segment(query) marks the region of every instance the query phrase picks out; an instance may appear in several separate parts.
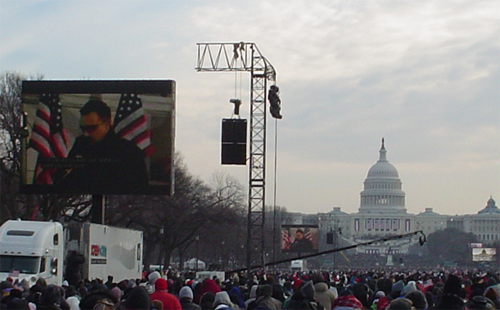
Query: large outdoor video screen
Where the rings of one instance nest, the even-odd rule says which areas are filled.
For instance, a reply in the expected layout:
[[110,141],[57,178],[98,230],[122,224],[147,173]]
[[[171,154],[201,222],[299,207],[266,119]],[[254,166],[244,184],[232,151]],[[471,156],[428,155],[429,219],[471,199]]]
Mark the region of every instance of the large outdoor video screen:
[[318,225],[281,225],[281,248],[282,252],[287,253],[297,253],[301,254],[316,253],[318,252]]
[[28,193],[135,195],[149,194],[162,195],[172,195],[173,181],[174,132],[175,120],[175,80],[128,80],[108,81],[22,81],[22,107],[27,116],[26,122],[28,135],[22,148],[22,177],[21,192]]
[[472,258],[474,262],[494,262],[496,259],[496,248],[473,248],[472,251]]

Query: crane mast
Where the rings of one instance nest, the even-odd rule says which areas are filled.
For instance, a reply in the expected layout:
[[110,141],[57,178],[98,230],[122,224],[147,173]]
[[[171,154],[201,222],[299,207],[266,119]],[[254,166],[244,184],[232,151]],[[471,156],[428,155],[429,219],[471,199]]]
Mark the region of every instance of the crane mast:
[[247,268],[250,272],[251,266],[265,266],[265,260],[264,246],[265,202],[266,172],[266,115],[267,81],[276,82],[276,72],[273,66],[260,52],[255,43],[247,42],[240,42],[236,43],[197,43],[197,71],[210,71],[214,72],[225,71],[246,71],[251,73],[250,94],[250,144],[248,196],[247,237],[246,245],[247,251]]

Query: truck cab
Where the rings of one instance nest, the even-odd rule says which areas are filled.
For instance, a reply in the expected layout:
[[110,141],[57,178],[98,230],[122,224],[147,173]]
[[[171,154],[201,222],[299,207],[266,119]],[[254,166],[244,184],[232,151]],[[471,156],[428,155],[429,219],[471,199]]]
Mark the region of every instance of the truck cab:
[[54,222],[36,222],[16,220],[9,220],[0,227],[0,278],[3,279],[9,277],[20,280],[25,279],[29,282],[29,286],[33,286],[39,277],[44,278],[48,284],[62,284],[64,252],[63,227],[60,223]]

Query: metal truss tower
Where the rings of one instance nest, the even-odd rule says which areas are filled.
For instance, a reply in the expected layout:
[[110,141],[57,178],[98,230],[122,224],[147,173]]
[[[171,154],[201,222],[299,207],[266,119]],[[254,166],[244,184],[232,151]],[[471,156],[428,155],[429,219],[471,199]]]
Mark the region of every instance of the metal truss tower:
[[251,73],[250,110],[250,147],[249,170],[248,217],[247,245],[247,269],[250,270],[254,266],[264,267],[265,263],[264,243],[265,239],[264,233],[265,215],[266,155],[266,115],[267,81],[276,82],[276,72],[273,66],[260,52],[255,43],[240,42],[238,43],[197,43],[197,71],[246,71]]

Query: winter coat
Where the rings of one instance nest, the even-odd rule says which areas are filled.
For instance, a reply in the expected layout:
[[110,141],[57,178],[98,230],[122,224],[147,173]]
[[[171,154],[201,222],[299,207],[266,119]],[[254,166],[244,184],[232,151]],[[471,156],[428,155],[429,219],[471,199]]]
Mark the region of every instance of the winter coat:
[[329,289],[327,284],[323,282],[319,282],[314,285],[315,291],[314,295],[314,299],[323,306],[325,310],[331,310],[332,308],[333,301],[334,301],[336,297],[334,293],[334,292]]
[[180,300],[180,304],[182,308],[182,310],[201,310],[201,307],[193,302],[192,301],[190,298],[181,298]]

